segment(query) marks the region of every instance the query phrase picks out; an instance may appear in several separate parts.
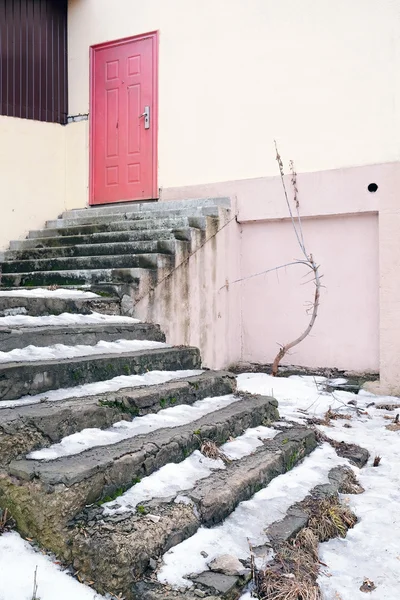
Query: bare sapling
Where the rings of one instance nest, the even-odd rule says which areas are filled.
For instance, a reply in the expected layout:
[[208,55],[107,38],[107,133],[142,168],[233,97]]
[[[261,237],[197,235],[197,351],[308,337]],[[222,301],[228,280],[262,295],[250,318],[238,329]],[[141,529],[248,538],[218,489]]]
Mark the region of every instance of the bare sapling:
[[284,356],[294,347],[301,343],[310,333],[313,327],[318,314],[318,310],[320,302],[321,276],[319,272],[319,268],[313,256],[306,248],[304,240],[300,215],[299,210],[299,206],[297,182],[297,175],[294,166],[293,161],[290,161],[291,179],[294,195],[294,203],[296,214],[294,215],[289,199],[285,181],[285,176],[283,163],[275,140],[276,159],[278,163],[282,185],[286,202],[298,244],[304,257],[289,264],[298,264],[306,266],[310,271],[312,275],[312,280],[315,286],[314,297],[307,312],[309,313],[310,319],[306,329],[297,338],[281,347],[273,362],[272,369],[272,375],[275,376],[278,374],[279,365]]

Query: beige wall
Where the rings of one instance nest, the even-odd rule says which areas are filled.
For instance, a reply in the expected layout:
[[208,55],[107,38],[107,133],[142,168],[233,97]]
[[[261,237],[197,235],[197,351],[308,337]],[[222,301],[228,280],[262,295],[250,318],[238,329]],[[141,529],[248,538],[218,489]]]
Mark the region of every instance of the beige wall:
[[65,128],[57,124],[44,123],[23,119],[0,116],[0,181],[1,189],[0,250],[6,249],[10,240],[24,238],[30,229],[41,229],[47,219],[57,217],[65,208],[65,187],[66,183],[65,158]]
[[87,113],[89,109],[89,45],[155,30],[160,31],[159,186],[166,187],[259,177],[276,174],[272,139],[277,139],[285,156],[295,159],[299,171],[312,171],[400,160],[400,70],[398,66],[399,53],[400,7],[395,0],[270,0],[202,0],[69,0],[69,93],[71,114]]

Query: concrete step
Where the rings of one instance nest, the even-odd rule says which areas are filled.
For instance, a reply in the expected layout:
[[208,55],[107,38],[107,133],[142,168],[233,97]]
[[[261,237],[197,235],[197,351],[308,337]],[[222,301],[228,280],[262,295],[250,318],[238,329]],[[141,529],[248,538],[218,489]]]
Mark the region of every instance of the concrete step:
[[104,223],[130,220],[132,221],[173,218],[181,217],[210,216],[218,217],[220,210],[226,210],[226,209],[213,206],[205,207],[188,207],[177,209],[170,209],[164,206],[164,208],[156,211],[138,211],[120,212],[102,215],[93,215],[93,213],[88,211],[84,216],[78,217],[64,217],[60,219],[52,220],[46,222],[46,228],[61,228],[92,224],[94,225]]
[[91,355],[78,358],[55,360],[0,364],[0,400],[14,400],[26,395],[40,394],[54,389],[78,386],[87,383],[102,381],[121,375],[126,375],[142,373],[151,370],[164,370],[197,369],[201,367],[201,360],[198,348],[186,347],[167,347],[120,354]]
[[126,254],[116,255],[102,254],[98,256],[83,256],[67,257],[47,258],[27,260],[7,261],[0,264],[3,274],[20,273],[31,273],[49,271],[71,271],[109,269],[130,269],[135,268],[148,269],[172,269],[174,265],[174,257],[169,254],[153,253],[146,254]]
[[24,240],[10,241],[10,250],[13,251],[27,250],[35,248],[59,247],[89,244],[99,244],[120,243],[124,242],[128,243],[146,241],[171,241],[175,240],[189,241],[191,240],[193,228],[184,228],[180,229],[165,229],[129,231],[114,231],[102,233],[93,233],[85,235],[79,235],[29,238]]
[[102,223],[94,225],[82,225],[70,227],[50,228],[39,230],[29,231],[29,238],[37,238],[63,236],[71,236],[92,234],[106,232],[129,231],[134,230],[179,229],[184,229],[192,227],[206,230],[207,224],[214,226],[219,221],[215,217],[195,216],[194,217],[156,218],[140,220],[128,220]]
[[170,406],[191,405],[203,398],[229,394],[236,390],[236,379],[232,374],[225,372],[206,371],[200,375],[189,377],[184,380],[177,379],[163,384],[126,388],[101,394],[52,402],[46,401],[42,403],[0,410],[0,453],[3,465],[20,456],[25,455],[32,451],[60,442],[64,437],[87,428],[106,428],[121,420],[131,420],[135,417],[157,412]]
[[87,286],[95,286],[105,284],[121,285],[126,284],[134,288],[139,288],[139,284],[146,286],[154,284],[157,280],[158,273],[156,269],[128,268],[111,268],[107,269],[67,270],[55,271],[40,271],[20,273],[3,273],[1,283],[2,288],[50,286],[55,285],[63,288],[68,286],[72,287]]
[[147,340],[165,342],[165,336],[161,331],[158,325],[147,323],[117,323],[109,324],[105,322],[100,324],[57,326],[44,326],[18,327],[0,328],[0,348],[2,352],[7,352],[17,348],[23,348],[30,345],[42,347],[57,344],[63,344],[69,346],[81,344],[90,346],[95,345],[100,341],[115,341],[119,339],[136,340]]
[[89,213],[94,216],[99,216],[119,213],[138,212],[142,211],[149,212],[155,212],[162,211],[166,209],[173,210],[184,208],[195,208],[218,207],[230,208],[231,204],[230,198],[226,197],[219,197],[211,198],[196,198],[176,201],[156,202],[152,201],[146,202],[128,202],[97,207],[91,207],[83,209],[75,209],[67,211],[62,214],[62,218],[76,218],[87,217]]
[[90,256],[113,255],[115,256],[129,254],[129,255],[157,253],[164,254],[188,254],[190,247],[190,242],[174,240],[155,241],[103,243],[92,244],[88,243],[55,247],[34,248],[22,250],[6,251],[4,254],[4,261],[19,261],[24,260],[47,259]]
[[[45,297],[33,297],[35,296],[23,297],[2,295],[7,292],[3,292],[0,296],[0,317],[22,314],[33,316],[37,316],[58,315],[64,313],[84,314],[87,315],[94,311],[104,314],[120,315],[120,301],[118,297],[79,298]],[[14,290],[18,293],[18,287]],[[32,288],[20,288],[23,290]]]
[[[180,462],[189,454],[201,446],[203,437],[221,444],[227,441],[230,437],[242,434],[246,429],[277,418],[276,401],[268,397],[252,396],[246,398],[240,397],[229,405],[208,414],[186,425],[156,430],[145,435],[139,435],[109,446],[92,448],[77,455],[67,456],[51,462],[24,459],[11,462],[8,469],[9,475],[0,477],[0,499],[3,507],[14,503],[13,515],[22,534],[34,537],[47,548],[71,559],[70,548],[73,536],[78,530],[67,532],[68,523],[86,506],[122,488],[127,490],[136,479],[150,474],[170,462]],[[148,533],[142,528],[142,534],[148,537]]]
[[[317,444],[314,432],[303,427],[297,427],[286,433],[280,433],[272,440],[268,440],[252,454],[227,465],[225,470],[214,471],[210,476],[202,480],[191,490],[185,492],[186,503],[154,501],[141,505],[143,514],[104,515],[99,511],[88,509],[86,518],[82,519],[73,536],[71,551],[75,566],[82,575],[95,582],[95,588],[102,593],[107,589],[117,596],[121,595],[128,600],[142,598],[140,585],[137,583],[149,567],[151,560],[155,560],[169,549],[193,535],[201,527],[209,527],[218,524],[232,512],[240,502],[247,500],[277,476],[284,473],[313,451]],[[232,596],[228,594],[223,598],[238,598],[240,594]],[[248,579],[241,581],[242,587]],[[146,514],[150,514],[152,518],[146,518]],[[162,594],[157,598],[166,598]]]

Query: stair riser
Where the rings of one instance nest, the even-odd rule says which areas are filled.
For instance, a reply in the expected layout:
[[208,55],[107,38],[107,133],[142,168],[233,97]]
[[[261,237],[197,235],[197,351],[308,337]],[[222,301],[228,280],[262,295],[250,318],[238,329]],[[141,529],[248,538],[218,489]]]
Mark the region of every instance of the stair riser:
[[231,204],[229,197],[211,198],[191,199],[175,201],[159,202],[155,201],[145,202],[133,202],[109,205],[98,207],[92,207],[89,209],[74,209],[63,213],[62,218],[86,218],[89,212],[91,216],[101,216],[120,213],[147,211],[145,212],[156,212],[167,209],[170,210],[193,208],[219,207],[230,208]]
[[34,450],[46,447],[53,443],[59,443],[62,438],[87,428],[104,428],[124,419],[130,420],[134,417],[156,412],[171,406],[188,405],[205,398],[233,393],[236,389],[236,380],[233,375],[222,373],[205,373],[199,376],[192,377],[185,381],[169,382],[164,384],[124,389],[99,395],[61,401],[54,403],[43,403],[25,406],[18,409],[4,409],[0,411],[0,452],[3,466],[19,456],[23,456]]
[[63,313],[84,314],[89,314],[94,311],[104,314],[120,315],[120,302],[118,298],[78,299],[49,298],[17,297],[11,297],[0,296],[0,316],[9,316],[15,314],[26,314],[32,316],[37,316],[58,315]]
[[41,347],[57,344],[63,344],[69,346],[79,345],[79,344],[92,346],[96,345],[99,341],[115,341],[120,339],[135,340],[145,340],[165,342],[165,336],[161,331],[158,326],[146,323],[141,323],[132,325],[116,324],[109,325],[105,323],[98,326],[90,326],[42,327],[11,329],[4,331],[0,329],[0,347],[3,352],[7,352],[17,348],[23,348],[30,345]]
[[14,400],[26,395],[40,394],[52,389],[72,387],[86,383],[106,380],[121,375],[138,374],[154,370],[164,370],[195,369],[200,368],[201,362],[199,351],[194,348],[165,348],[111,356],[93,356],[59,361],[19,363],[0,366],[0,400]]
[[75,218],[63,218],[46,222],[46,228],[54,229],[59,228],[73,227],[85,225],[95,225],[112,222],[139,221],[143,220],[175,218],[197,216],[218,216],[218,207],[209,207],[205,208],[187,208],[172,210],[147,211],[119,213],[114,213],[107,215],[95,216],[90,213],[90,216]]
[[[251,407],[247,408],[241,406],[225,408],[188,425],[174,428],[173,432],[167,429],[157,431],[147,436],[138,436],[124,443],[126,450],[117,460],[111,452],[109,459],[100,467],[93,461],[93,468],[89,468],[84,478],[74,482],[74,477],[65,485],[59,485],[46,475],[41,474],[39,480],[26,481],[18,485],[12,476],[19,477],[25,468],[25,461],[14,461],[10,466],[10,477],[0,478],[0,505],[4,508],[12,504],[16,505],[13,515],[22,534],[35,538],[47,548],[65,557],[70,557],[69,535],[66,526],[80,510],[89,504],[121,487],[128,488],[134,479],[149,475],[169,462],[179,462],[201,445],[201,439],[194,431],[201,430],[206,438],[222,444],[232,436],[240,435],[248,428],[258,425],[266,420],[275,419],[277,414],[276,407],[267,398],[255,397],[251,402]],[[87,451],[80,458],[80,462],[91,460]],[[29,466],[35,471],[37,461],[29,461]],[[97,450],[96,454],[109,451],[112,447]],[[44,464],[43,469],[49,468]]]
[[10,247],[11,251],[23,251],[35,248],[53,248],[77,245],[90,244],[98,244],[119,243],[124,242],[128,243],[144,241],[172,241],[176,239],[186,241],[191,241],[190,228],[182,229],[141,230],[137,231],[121,231],[100,233],[96,233],[85,235],[59,236],[53,237],[39,237],[22,240],[10,241]]
[[131,268],[148,268],[152,269],[173,267],[174,259],[171,255],[155,253],[151,254],[139,254],[133,255],[125,254],[116,256],[114,255],[109,256],[105,254],[100,256],[85,256],[81,257],[29,260],[6,262],[2,263],[2,267],[3,275],[14,273],[31,273],[49,271],[106,269]]
[[66,228],[48,229],[37,230],[29,232],[29,238],[36,238],[79,235],[92,234],[106,232],[111,232],[137,230],[174,229],[179,229],[193,227],[197,227],[202,229],[206,228],[209,219],[211,223],[216,219],[212,217],[180,217],[182,218],[156,219],[136,221],[120,221],[113,223],[104,223],[96,225],[89,225]]
[[[147,570],[151,559],[160,556],[172,547],[192,536],[200,526],[210,526],[219,523],[231,513],[240,502],[248,500],[258,491],[276,477],[286,472],[288,461],[293,466],[312,451],[316,446],[315,433],[309,432],[295,440],[282,445],[283,435],[277,437],[275,454],[265,449],[228,466],[225,472],[219,471],[205,479],[191,491],[184,493],[193,501],[196,508],[173,504],[165,505],[153,503],[149,508],[150,513],[162,517],[158,523],[150,523],[143,517],[131,516],[126,520],[117,524],[110,522],[112,533],[107,529],[107,516],[105,520],[105,526],[98,524],[88,526],[85,535],[79,532],[73,537],[72,552],[75,566],[85,575],[96,582],[96,588],[101,594],[107,589],[116,595],[120,594],[128,600],[135,600],[143,596],[134,594],[133,585]],[[295,455],[298,457],[294,463],[290,458]],[[104,560],[107,555],[108,560],[106,565]],[[224,481],[229,482],[224,487]]]
[[55,285],[60,287],[69,286],[78,286],[104,284],[122,285],[125,284],[133,287],[138,286],[140,278],[150,278],[154,283],[157,279],[157,273],[155,269],[154,272],[147,269],[115,269],[99,270],[86,270],[45,272],[6,274],[2,274],[2,287],[32,287],[41,286],[45,287]]

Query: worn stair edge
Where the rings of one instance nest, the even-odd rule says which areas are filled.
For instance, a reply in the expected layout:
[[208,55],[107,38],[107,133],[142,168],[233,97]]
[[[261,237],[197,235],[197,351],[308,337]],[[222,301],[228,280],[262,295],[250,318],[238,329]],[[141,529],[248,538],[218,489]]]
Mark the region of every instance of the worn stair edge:
[[9,250],[4,253],[4,261],[16,261],[42,259],[48,259],[72,257],[95,256],[107,255],[138,254],[140,255],[152,253],[169,254],[185,251],[189,245],[188,241],[172,240],[148,240],[131,242],[119,241],[100,243],[82,243],[80,240],[77,244],[61,246],[34,248],[19,250]]
[[203,216],[213,216],[218,217],[220,207],[215,206],[201,207],[186,207],[174,209],[165,206],[157,211],[145,211],[147,210],[137,211],[115,212],[104,215],[94,215],[90,213],[85,216],[75,217],[71,217],[67,216],[60,219],[46,221],[46,228],[61,228],[91,224],[98,224],[110,222],[125,221],[134,221],[158,219]]
[[24,314],[32,316],[37,316],[58,315],[64,313],[82,314],[87,315],[96,312],[103,314],[108,314],[119,315],[121,311],[119,298],[115,297],[81,298],[39,297],[32,297],[0,296],[0,316],[7,316],[15,314]]
[[15,460],[9,466],[9,474],[0,474],[0,506],[10,510],[21,533],[35,538],[47,548],[68,558],[69,550],[66,526],[84,507],[121,488],[128,489],[136,479],[149,475],[169,462],[180,462],[192,452],[200,447],[203,439],[209,439],[219,444],[226,442],[230,437],[240,435],[247,429],[278,419],[277,403],[274,399],[260,396],[251,396],[244,399],[241,395],[238,400],[227,407],[214,411],[191,423],[179,427],[160,429],[146,435],[139,435],[113,445],[89,449],[78,455],[65,457],[49,462],[26,460]]
[[73,324],[66,326],[56,326],[12,327],[5,329],[0,328],[0,347],[3,352],[7,352],[17,348],[23,348],[30,345],[41,347],[59,344],[70,346],[81,344],[86,345],[95,345],[100,341],[115,341],[120,339],[133,340],[144,340],[165,342],[165,334],[161,332],[160,326],[149,323],[110,323],[105,322],[96,324]]
[[66,211],[62,214],[62,218],[69,218],[86,217],[88,214],[96,216],[114,214],[118,212],[125,213],[129,212],[152,211],[157,211],[167,209],[175,209],[193,207],[191,208],[201,207],[218,206],[230,209],[231,203],[230,197],[210,197],[208,198],[192,198],[184,200],[162,201],[136,202],[116,204],[99,207],[91,207],[80,209],[73,209]]
[[[280,549],[281,545],[295,537],[297,533],[308,525],[309,515],[303,508],[310,498],[322,499],[332,497],[337,497],[338,493],[348,493],[347,484],[352,481],[353,472],[346,465],[332,468],[328,474],[329,483],[316,486],[303,501],[292,505],[288,510],[284,518],[269,525],[266,531],[269,540],[268,544],[260,546],[252,546],[254,556],[271,557],[271,546],[277,553]],[[197,600],[198,596],[196,592],[197,586],[180,593],[156,581],[153,574],[150,576],[132,584],[127,600],[133,599],[148,600]],[[211,580],[210,576],[214,575],[219,577],[218,583],[226,583],[226,591],[219,590],[214,592],[210,587],[203,584],[200,588],[207,596],[212,593],[216,593],[215,600],[236,600],[243,592],[243,587],[247,584],[246,576],[224,576],[226,581],[222,581],[222,574],[208,571],[203,574],[207,576],[207,580]],[[196,584],[201,580],[201,575],[192,580]],[[106,530],[104,537],[111,535]],[[85,544],[81,544],[84,549]],[[91,565],[92,570],[95,565]]]
[[95,581],[95,587],[100,593],[107,589],[116,595],[121,594],[129,600],[136,597],[132,592],[132,584],[145,573],[151,559],[156,559],[175,546],[194,534],[200,526],[210,527],[221,522],[243,501],[248,500],[258,491],[267,486],[272,479],[285,472],[314,450],[317,444],[315,432],[302,426],[277,435],[273,440],[268,440],[252,454],[227,465],[225,470],[214,471],[210,476],[202,480],[191,490],[182,493],[192,504],[185,505],[154,500],[143,504],[142,512],[150,514],[157,519],[148,519],[145,515],[127,514],[111,516],[97,515],[89,521],[83,522],[73,531],[71,548],[74,565],[82,574]]
[[38,449],[60,442],[62,438],[86,428],[106,428],[123,419],[130,420],[134,417],[157,412],[165,408],[184,404],[191,405],[201,399],[234,393],[236,389],[236,377],[228,372],[206,371],[200,375],[189,377],[184,380],[178,379],[162,384],[121,389],[117,391],[54,402],[44,402],[37,404],[0,410],[0,453],[3,465],[18,457]]
[[0,400],[14,400],[26,395],[35,395],[54,389],[72,387],[86,383],[99,382],[121,375],[139,374],[147,371],[160,370],[170,371],[201,368],[201,360],[199,350],[193,347],[178,346],[169,348],[158,348],[127,353],[84,356],[77,358],[46,361],[36,361],[21,363],[7,363],[0,365]]
[[110,243],[117,243],[121,242],[132,243],[143,241],[173,241],[175,240],[190,241],[194,228],[189,228],[174,229],[138,230],[95,233],[80,235],[28,238],[24,240],[15,240],[10,242],[10,251],[19,251],[32,249],[64,247],[74,245],[92,244],[94,245]]
[[174,261],[174,256],[170,254],[152,253],[146,254],[129,254],[113,255],[103,254],[92,256],[60,257],[10,261],[1,263],[3,276],[13,273],[31,273],[49,271],[72,271],[100,269],[111,269],[140,268],[144,269],[167,268],[172,268]]
[[2,276],[2,287],[24,287],[58,285],[59,287],[95,284],[127,284],[133,287],[139,285],[141,278],[150,280],[154,282],[157,280],[157,269],[129,268],[112,268],[108,269],[92,269],[72,270],[50,271],[39,271],[24,273],[4,273]]
[[197,216],[193,217],[155,218],[137,221],[130,220],[102,223],[95,225],[85,225],[61,228],[34,230],[29,232],[29,238],[67,236],[82,234],[136,230],[169,229],[179,229],[191,227],[206,229],[208,224],[213,224],[219,220],[216,217]]

